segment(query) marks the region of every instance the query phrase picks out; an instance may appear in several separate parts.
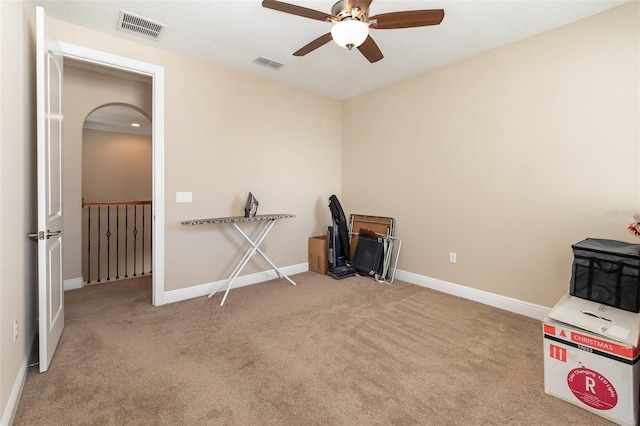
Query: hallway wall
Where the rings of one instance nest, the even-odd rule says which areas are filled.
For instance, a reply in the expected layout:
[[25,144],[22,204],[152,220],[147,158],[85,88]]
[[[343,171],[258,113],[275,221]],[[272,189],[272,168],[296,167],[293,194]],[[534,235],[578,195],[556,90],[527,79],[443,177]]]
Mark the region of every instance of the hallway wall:
[[152,199],[152,140],[150,136],[89,129],[84,129],[83,136],[82,173],[82,195],[86,201],[136,201]]

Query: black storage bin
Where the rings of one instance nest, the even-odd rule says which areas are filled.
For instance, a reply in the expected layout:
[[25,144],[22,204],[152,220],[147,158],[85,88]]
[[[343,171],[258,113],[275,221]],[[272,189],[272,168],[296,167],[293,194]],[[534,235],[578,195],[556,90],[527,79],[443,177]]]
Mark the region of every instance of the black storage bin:
[[570,290],[571,295],[636,313],[640,312],[640,245],[613,240],[589,238],[572,246],[574,257]]

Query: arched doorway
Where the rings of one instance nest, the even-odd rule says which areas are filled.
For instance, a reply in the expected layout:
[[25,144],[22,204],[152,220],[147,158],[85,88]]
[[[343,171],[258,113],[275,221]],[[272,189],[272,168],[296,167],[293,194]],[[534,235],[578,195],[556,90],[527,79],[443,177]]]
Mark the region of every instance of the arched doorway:
[[95,108],[84,120],[82,142],[82,197],[83,201],[82,240],[82,269],[86,284],[91,284],[148,275],[152,274],[152,151],[151,122],[149,114],[138,107],[124,103],[110,103]]

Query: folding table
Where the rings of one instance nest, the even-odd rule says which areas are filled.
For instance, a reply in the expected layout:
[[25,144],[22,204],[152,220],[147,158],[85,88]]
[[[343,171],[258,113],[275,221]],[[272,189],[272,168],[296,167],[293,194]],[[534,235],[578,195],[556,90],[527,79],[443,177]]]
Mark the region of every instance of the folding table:
[[[211,293],[208,297],[212,297],[217,292],[226,287],[225,293],[219,306],[223,306],[234,281],[239,275],[250,259],[257,252],[267,261],[277,274],[279,278],[285,278],[293,285],[297,284],[281,271],[265,254],[259,247],[275,224],[277,220],[296,217],[294,215],[288,214],[275,214],[273,215],[256,215],[252,217],[240,216],[226,217],[191,220],[180,222],[184,225],[194,225],[221,224],[230,223],[242,236],[250,245],[242,258],[235,268],[230,276],[224,283]],[[250,222],[256,222],[264,222],[256,238],[253,240],[240,228],[239,223]]]

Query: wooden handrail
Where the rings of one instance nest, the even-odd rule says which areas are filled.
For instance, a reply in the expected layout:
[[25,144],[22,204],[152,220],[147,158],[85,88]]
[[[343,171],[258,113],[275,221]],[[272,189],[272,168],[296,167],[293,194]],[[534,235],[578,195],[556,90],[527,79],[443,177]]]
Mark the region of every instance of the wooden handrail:
[[82,207],[89,206],[112,205],[151,205],[153,200],[132,200],[126,201],[122,200],[110,201],[85,201],[83,197],[82,202]]

